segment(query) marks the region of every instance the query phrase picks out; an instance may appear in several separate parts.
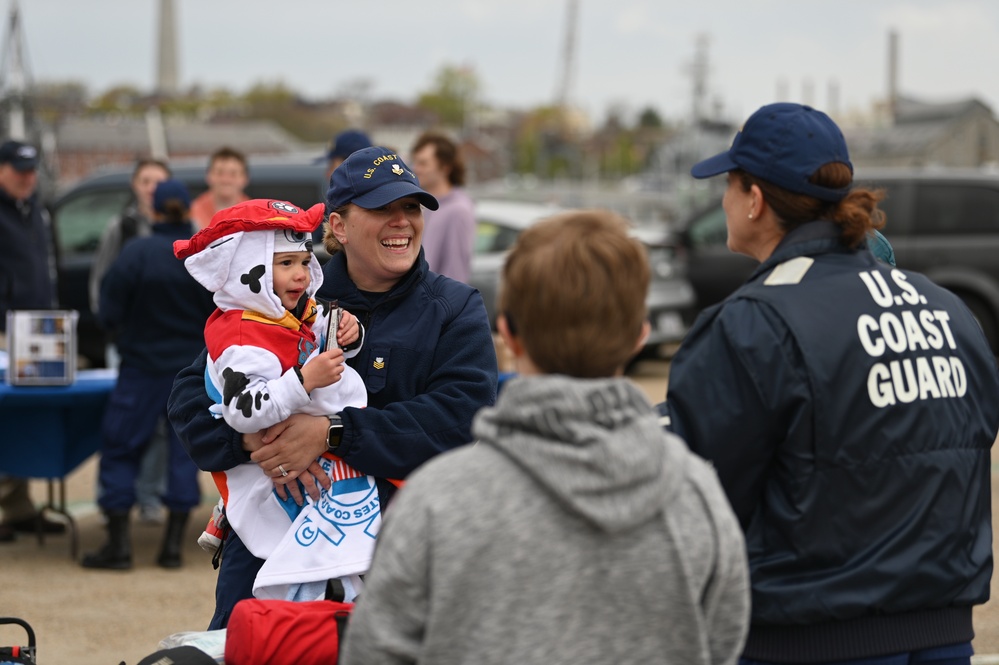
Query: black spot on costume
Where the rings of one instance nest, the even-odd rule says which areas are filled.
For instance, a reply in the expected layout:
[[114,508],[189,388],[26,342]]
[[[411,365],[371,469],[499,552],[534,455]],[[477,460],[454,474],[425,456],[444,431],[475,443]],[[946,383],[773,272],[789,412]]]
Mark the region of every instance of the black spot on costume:
[[241,283],[248,285],[250,290],[255,294],[260,293],[261,289],[261,278],[265,273],[266,269],[264,265],[260,264],[250,269],[248,273],[241,275],[240,279]]
[[222,373],[223,385],[223,396],[224,404],[228,406],[235,396],[236,400],[235,407],[247,418],[251,418],[254,406],[259,410],[261,406],[262,400],[268,400],[270,395],[258,393],[255,401],[252,394],[244,391],[250,382],[244,373],[232,370],[232,368],[225,368]]

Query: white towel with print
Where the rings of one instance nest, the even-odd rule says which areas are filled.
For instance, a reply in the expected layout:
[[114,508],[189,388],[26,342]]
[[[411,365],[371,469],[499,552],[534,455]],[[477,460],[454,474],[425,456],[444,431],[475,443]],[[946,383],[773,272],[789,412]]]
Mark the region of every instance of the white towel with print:
[[318,461],[333,483],[329,490],[321,489],[320,499],[314,502],[303,490],[304,506],[298,506],[292,498],[282,501],[274,489],[273,482],[253,463],[243,464],[225,473],[230,498],[226,506],[226,514],[236,532],[252,554],[265,560],[253,584],[254,597],[286,599],[297,596],[296,586],[320,582],[324,590],[326,580],[366,573],[370,566],[375,540],[381,525],[381,511],[375,478],[360,473],[337,458],[320,457]]
[[[374,478],[360,473],[338,458],[320,457],[318,461],[332,482],[331,490],[322,490],[319,502],[313,502],[303,490],[304,506],[298,506],[292,498],[282,501],[275,491],[273,481],[253,461],[225,471],[226,498],[225,507],[227,520],[251,554],[266,561],[254,583],[254,594],[261,598],[284,598],[297,592],[289,585],[306,584],[366,572],[370,564],[374,543],[380,524],[380,511]],[[365,407],[367,394],[360,376],[348,365],[338,383],[312,391],[311,407],[318,413],[337,413],[347,406]],[[358,517],[350,517],[356,510]]]
[[326,580],[359,575],[368,572],[381,522],[381,511],[377,487],[373,477],[360,474],[341,461],[324,457],[319,461],[334,482],[331,489],[322,491],[319,501],[308,503],[295,518],[286,534],[269,555],[258,573],[253,585],[254,597],[266,599],[303,599],[297,587],[312,583],[321,599]]

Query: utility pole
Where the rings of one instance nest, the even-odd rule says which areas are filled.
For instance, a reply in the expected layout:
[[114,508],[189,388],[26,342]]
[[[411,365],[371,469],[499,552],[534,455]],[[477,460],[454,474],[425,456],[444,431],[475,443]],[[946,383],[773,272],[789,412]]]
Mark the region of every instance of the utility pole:
[[559,66],[559,72],[555,88],[555,120],[542,132],[542,145],[539,156],[543,173],[547,171],[554,175],[560,170],[571,175],[571,170],[579,166],[578,152],[570,142],[574,129],[571,117],[571,102],[575,64],[576,36],[578,17],[578,0],[567,0],[565,35]]
[[54,131],[51,127],[43,127],[33,112],[31,95],[32,79],[25,45],[24,32],[18,0],[11,0],[8,13],[7,29],[3,44],[3,55],[0,64],[0,140],[12,139],[32,143],[41,150],[41,163],[39,171],[40,182],[39,189],[43,191],[53,191],[58,172],[57,149]]
[[18,0],[11,0],[7,30],[4,43],[3,61],[0,67],[0,85],[5,113],[6,134],[10,138],[23,141],[28,139],[27,125],[25,115],[25,100],[30,76],[24,52],[23,37]]
[[578,0],[567,0],[566,28],[562,54],[560,75],[557,81],[555,105],[564,114],[570,105],[573,88],[573,80],[575,71],[575,47],[578,17]]
[[692,124],[697,127],[705,117],[705,110],[708,86],[709,68],[709,37],[705,34],[699,34],[696,38],[694,59],[687,67],[687,71],[690,75],[692,80]]

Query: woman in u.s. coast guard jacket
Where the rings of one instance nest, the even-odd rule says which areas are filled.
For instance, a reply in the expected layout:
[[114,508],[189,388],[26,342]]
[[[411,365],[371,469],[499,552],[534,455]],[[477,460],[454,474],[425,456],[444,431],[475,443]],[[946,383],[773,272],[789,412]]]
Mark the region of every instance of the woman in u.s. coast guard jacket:
[[877,261],[863,242],[884,221],[876,206],[880,193],[851,189],[852,168],[841,131],[825,113],[798,104],[771,104],[752,114],[728,151],[694,166],[694,177],[728,174],[724,201],[730,249],[762,261],[750,279],[727,300],[701,314],[672,363],[665,409],[672,429],[686,439],[692,450],[713,461],[746,535],[752,582],[752,625],[743,658],[765,663],[842,661],[941,648],[956,662],[970,662],[973,606],[988,600],[992,563],[990,500],[990,449],[999,426],[999,378],[994,357],[976,321],[960,300],[924,277]]

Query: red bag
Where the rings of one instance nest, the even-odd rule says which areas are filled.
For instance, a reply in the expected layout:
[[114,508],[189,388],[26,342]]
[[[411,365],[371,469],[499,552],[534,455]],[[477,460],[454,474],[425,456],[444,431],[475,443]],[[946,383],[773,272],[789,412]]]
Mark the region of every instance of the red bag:
[[228,622],[224,656],[226,665],[329,665],[337,662],[340,644],[346,629],[347,619],[355,604],[324,600],[305,602],[273,600],[245,599],[236,603]]

